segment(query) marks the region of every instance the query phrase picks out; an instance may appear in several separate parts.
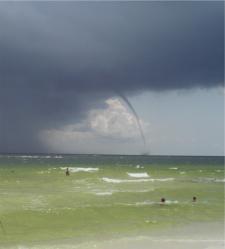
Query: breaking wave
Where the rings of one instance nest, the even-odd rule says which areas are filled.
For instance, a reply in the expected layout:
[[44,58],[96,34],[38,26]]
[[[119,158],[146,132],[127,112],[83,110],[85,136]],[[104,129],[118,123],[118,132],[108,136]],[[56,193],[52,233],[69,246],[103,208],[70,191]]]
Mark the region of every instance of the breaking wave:
[[225,182],[225,178],[221,179],[215,178],[199,178],[194,180],[193,181],[193,182],[206,183],[224,183]]
[[[84,167],[68,167],[69,171],[72,173],[83,172],[95,172],[99,170],[99,168],[93,168],[89,167],[85,168],[86,167],[82,168]],[[67,169],[67,167],[60,167],[60,169],[65,170]]]
[[139,178],[149,178],[149,177],[148,173],[144,172],[145,173],[131,173],[127,172],[127,173],[130,177]]
[[167,181],[172,181],[175,179],[173,178],[169,178],[153,179],[131,179],[133,180],[129,179],[115,179],[104,177],[103,176],[102,180],[109,183],[132,183],[136,182],[134,183],[143,182],[152,182],[159,181],[163,182],[164,180],[164,182]]
[[112,192],[99,192],[97,193],[94,194],[100,196],[105,196],[112,195],[114,193]]

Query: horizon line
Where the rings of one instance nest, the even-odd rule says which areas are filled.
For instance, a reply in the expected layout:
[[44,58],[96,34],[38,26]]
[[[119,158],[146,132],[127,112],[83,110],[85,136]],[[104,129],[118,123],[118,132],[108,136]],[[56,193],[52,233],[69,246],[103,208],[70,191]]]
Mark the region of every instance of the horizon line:
[[0,152],[0,155],[77,155],[98,156],[139,156],[154,157],[158,156],[171,157],[225,157],[225,155],[198,155],[172,154],[148,154],[144,153],[134,154],[123,154],[111,153],[113,154],[105,153],[67,153],[45,152]]

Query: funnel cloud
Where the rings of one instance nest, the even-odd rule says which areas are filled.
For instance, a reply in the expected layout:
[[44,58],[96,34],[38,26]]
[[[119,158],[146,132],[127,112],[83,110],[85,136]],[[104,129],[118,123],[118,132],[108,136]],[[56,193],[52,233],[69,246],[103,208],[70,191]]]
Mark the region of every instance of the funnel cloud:
[[86,117],[89,111],[95,108],[104,108],[105,100],[116,96],[115,92],[119,92],[136,117],[144,145],[146,143],[137,114],[126,98],[147,91],[154,91],[161,92],[173,90],[182,90],[223,86],[224,78],[224,3],[219,1],[179,2],[49,2],[0,2],[0,152],[48,152],[50,148],[39,139],[40,132],[44,130],[57,129],[63,126],[79,122]]
[[146,153],[146,140],[143,129],[142,130],[142,126],[140,122],[140,119],[136,111],[133,106],[125,95],[119,94],[119,95],[122,99],[127,105],[132,112],[136,120],[138,129],[140,133],[141,138],[144,146],[144,150]]

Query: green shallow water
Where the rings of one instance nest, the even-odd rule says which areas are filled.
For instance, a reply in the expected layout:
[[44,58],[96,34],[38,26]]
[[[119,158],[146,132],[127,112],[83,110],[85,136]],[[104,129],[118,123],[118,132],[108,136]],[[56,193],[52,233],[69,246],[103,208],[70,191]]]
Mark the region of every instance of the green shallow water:
[[[224,221],[224,157],[169,157],[133,156],[61,155],[1,155],[0,163],[0,248],[6,248],[10,246],[24,245],[35,242],[42,243],[60,240],[73,239],[73,243],[85,242],[100,238],[113,238],[136,235],[143,235],[147,233],[196,222]],[[70,176],[65,176],[65,167],[70,167]],[[164,205],[160,204],[161,197],[167,198]],[[192,196],[197,196],[197,203],[192,202]]]

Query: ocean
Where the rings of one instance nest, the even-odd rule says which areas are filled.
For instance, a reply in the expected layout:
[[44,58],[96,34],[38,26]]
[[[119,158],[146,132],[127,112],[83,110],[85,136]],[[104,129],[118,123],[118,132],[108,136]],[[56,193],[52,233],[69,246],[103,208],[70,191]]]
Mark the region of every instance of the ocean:
[[[104,155],[64,155],[43,154],[39,155],[23,154],[12,154],[8,155],[0,155],[0,249],[35,249],[108,248],[160,248],[223,248],[224,242],[223,232],[224,216],[224,157],[186,156],[144,156]],[[69,168],[70,176],[65,176],[66,168]],[[165,202],[160,202],[163,197]],[[192,198],[196,197],[195,203]]]

